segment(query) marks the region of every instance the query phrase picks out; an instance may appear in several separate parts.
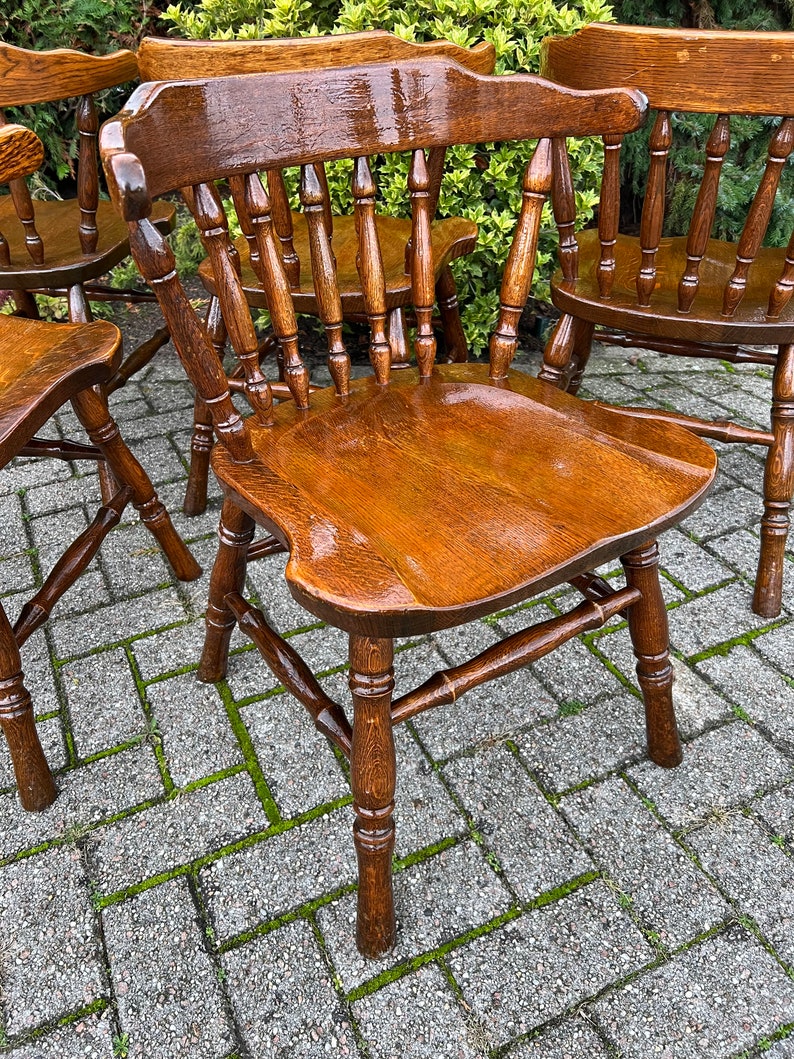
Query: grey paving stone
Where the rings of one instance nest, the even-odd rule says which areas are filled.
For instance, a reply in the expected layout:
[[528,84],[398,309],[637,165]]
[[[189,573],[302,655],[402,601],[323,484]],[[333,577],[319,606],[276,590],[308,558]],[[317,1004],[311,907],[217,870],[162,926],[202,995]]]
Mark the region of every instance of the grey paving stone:
[[137,598],[101,607],[80,616],[51,621],[50,627],[57,655],[61,659],[86,653],[104,645],[110,645],[156,628],[177,623],[185,619],[185,609],[174,588],[169,587]]
[[134,640],[131,646],[142,680],[147,681],[160,675],[175,671],[188,666],[197,666],[199,661],[204,640],[204,620],[195,620],[185,624]]
[[398,923],[397,945],[387,956],[379,960],[365,960],[355,949],[356,893],[349,894],[318,910],[317,919],[325,938],[327,949],[346,991],[385,970],[423,952],[430,951],[446,941],[488,921],[507,911],[511,903],[509,894],[473,843],[464,842],[394,875],[395,906]]
[[155,539],[137,519],[134,524],[116,528],[104,541],[102,549],[103,566],[107,573],[113,595],[116,599],[134,595],[140,595],[141,591],[166,585],[172,582],[173,576]]
[[177,451],[167,436],[156,436],[137,440],[134,445],[134,454],[146,471],[155,486],[184,477],[185,468]]
[[186,516],[182,510],[185,494],[186,480],[182,478],[170,483],[159,484],[157,490],[159,496],[169,513],[176,529],[184,539],[191,542],[190,547],[205,572],[210,570],[218,549],[217,531],[221,508],[221,493],[214,476],[210,474],[208,485],[208,503],[205,512],[199,515]]
[[37,716],[59,710],[60,704],[53,664],[49,652],[45,630],[38,630],[21,648],[21,657],[25,684],[32,695],[34,712]]
[[406,728],[402,726],[394,731],[397,766],[397,786],[395,802],[396,839],[395,856],[401,858],[451,836],[464,835],[467,830],[465,822],[436,772]]
[[14,1059],[114,1059],[113,1030],[109,1011],[89,1015],[51,1033],[36,1038],[34,1042],[10,1049],[6,1053]]
[[794,678],[794,623],[788,623],[756,637],[753,641],[753,645],[764,657],[768,659],[790,678]]
[[132,672],[123,649],[117,649],[70,662],[61,669],[61,676],[68,700],[71,724],[78,756],[84,757],[104,750],[145,734],[147,730],[146,719]]
[[289,593],[284,576],[286,557],[280,553],[256,561],[248,566],[247,583],[258,598],[269,622],[281,633],[310,626],[316,624],[318,619],[298,604]]
[[769,621],[750,611],[751,593],[743,583],[734,583],[683,604],[671,615],[670,628],[671,645],[687,656],[695,655],[742,636],[750,630],[763,627]]
[[642,703],[628,692],[623,692],[607,700],[603,700],[575,715],[563,717],[547,725],[539,726],[517,736],[515,740],[525,761],[539,777],[546,788],[552,791],[562,791],[594,777],[605,774],[641,756],[645,749],[645,723]]
[[[582,642],[575,639],[533,664],[532,670],[544,683],[561,703],[572,703],[588,705],[601,696],[613,695],[622,691],[622,684]],[[628,638],[624,631],[623,638]]]
[[348,783],[326,739],[317,731],[307,710],[290,694],[286,693],[246,706],[241,713],[266,779],[282,814],[288,818],[349,794]]
[[743,645],[737,645],[725,656],[714,656],[700,663],[699,668],[705,673],[755,722],[761,723],[770,733],[794,750],[794,727],[791,722],[794,709],[794,688],[759,658],[751,649]]
[[327,1055],[358,1057],[359,1053],[348,1015],[334,991],[328,970],[308,923],[299,920],[222,955],[221,960],[237,1021],[250,1054],[262,1059],[280,1059],[288,1056],[297,1059],[318,1059]]
[[[424,745],[436,760],[445,759],[455,753],[483,743],[514,736],[518,730],[544,717],[554,716],[559,706],[528,668],[524,667],[510,674],[475,688],[450,705],[442,706],[417,716],[413,724]],[[410,686],[418,686],[429,674],[415,676],[411,672],[412,679],[404,681]],[[445,667],[441,662],[429,671]],[[408,662],[414,660],[408,651]]]
[[475,621],[455,628],[444,630],[433,635],[432,641],[450,665],[456,665],[464,663],[479,653],[500,640],[500,636],[494,627],[482,621]]
[[280,686],[280,682],[272,672],[256,648],[230,654],[226,678],[228,684],[234,698],[238,701],[262,695]]
[[90,1003],[104,992],[105,985],[101,962],[101,953],[88,885],[79,852],[73,848],[61,847],[7,866],[0,871],[0,948],[3,953],[3,988],[2,1001],[7,1032],[12,1035],[34,1028]]
[[57,775],[58,795],[52,806],[40,813],[28,813],[21,808],[15,792],[2,796],[3,810],[0,814],[0,856],[7,856],[34,847],[47,840],[71,834],[78,834],[86,827],[146,801],[164,795],[161,777],[151,746],[143,745],[98,759]]
[[[674,673],[673,698],[677,721],[681,735],[689,739],[707,727],[734,716],[729,702],[698,674],[696,670],[675,657],[671,656]],[[629,638],[621,630],[615,633],[599,636],[594,641],[597,650],[637,687],[636,662]],[[678,611],[674,610],[669,615],[674,620]]]
[[502,1045],[571,1009],[609,984],[654,959],[651,948],[602,882],[596,882],[554,903],[537,909],[450,954],[446,959],[469,1007],[483,1022],[497,1045]]
[[790,1037],[789,1038],[779,1041],[763,1053],[765,1059],[794,1059],[794,1038]]
[[709,587],[734,578],[735,574],[730,568],[709,554],[682,532],[677,530],[664,535],[660,543],[661,567],[692,592],[699,592]]
[[687,835],[687,843],[699,857],[704,868],[711,873],[730,896],[737,900],[742,911],[751,915],[785,961],[794,962],[794,861],[753,821],[736,813]]
[[604,1044],[589,1025],[583,1019],[574,1018],[543,1032],[535,1038],[520,1045],[509,1053],[512,1059],[608,1059],[609,1054]]
[[351,808],[343,807],[215,861],[202,870],[199,877],[208,908],[220,943],[325,894],[357,881],[357,869],[352,830],[353,814]]
[[600,1023],[626,1059],[645,1059],[652,1056],[674,1056],[678,1059],[727,1059],[794,1018],[794,983],[755,938],[737,926],[675,956],[672,960],[595,1003],[594,1009]]
[[657,932],[665,946],[676,947],[707,930],[727,917],[732,911],[706,877],[697,869],[692,861],[620,778],[613,777],[563,799],[561,808],[598,864],[630,899],[643,922]]
[[794,777],[794,767],[776,751],[774,747],[755,730],[742,722],[738,721],[704,734],[685,747],[684,762],[676,769],[661,769],[647,761],[631,769],[629,774],[642,792],[653,800],[665,819],[675,826],[688,825],[716,811],[750,803],[758,792],[783,784]]
[[483,836],[488,848],[497,855],[508,881],[521,900],[527,901],[591,869],[592,863],[576,839],[565,826],[563,820],[538,790],[514,755],[502,745],[449,763],[444,767],[444,774],[456,790],[464,807],[474,820],[474,826]]
[[177,676],[148,686],[146,694],[154,715],[169,770],[176,786],[182,786],[242,762],[243,756],[240,745],[230,725],[226,710],[215,686],[199,683],[194,672]]
[[217,974],[204,945],[201,928],[185,880],[174,879],[103,911],[104,935],[122,1031],[129,1035],[128,1056],[149,1059],[170,1059],[175,1056],[191,1059],[220,1059],[231,1052],[236,1041],[225,1010]]
[[149,808],[97,831],[90,846],[91,874],[105,895],[189,862],[265,828],[267,821],[248,773],[241,773],[179,795],[166,803]]
[[681,524],[684,531],[692,534],[700,540],[707,540],[737,529],[743,529],[753,526],[761,520],[762,508],[757,495],[740,485],[732,484],[726,488],[719,487],[708,497],[702,505]]
[[10,493],[19,489],[27,489],[53,482],[62,481],[71,477],[71,472],[67,463],[52,459],[17,459],[2,469],[2,488],[5,492]]
[[353,1004],[353,1010],[373,1059],[392,1059],[397,1055],[410,1059],[477,1059],[483,1055],[489,1039],[476,1021],[466,1014],[451,990],[442,972],[437,966],[429,964]]
[[794,786],[789,786],[782,790],[773,792],[763,797],[756,802],[753,807],[774,833],[784,837],[790,847],[794,850]]
[[720,474],[729,475],[747,488],[762,495],[763,487],[764,461],[763,456],[765,450],[759,447],[740,445],[730,447],[720,455]]
[[[9,556],[19,553],[27,546],[23,520],[23,510],[20,497],[14,491],[0,497],[0,555]],[[6,491],[5,469],[0,478],[0,486]]]
[[8,593],[25,591],[31,596],[35,581],[31,557],[19,549],[24,546],[21,541],[15,552],[11,553],[4,551],[0,552],[2,559],[0,563],[0,593],[5,597]]
[[[746,531],[739,531],[710,541],[709,548],[738,569],[751,583],[747,593],[747,607],[749,612],[752,599],[752,584],[755,578],[759,555],[759,540],[757,536]],[[784,612],[791,614],[794,610],[794,563],[788,557],[783,564],[783,587],[782,596]],[[789,552],[792,546],[789,538]]]

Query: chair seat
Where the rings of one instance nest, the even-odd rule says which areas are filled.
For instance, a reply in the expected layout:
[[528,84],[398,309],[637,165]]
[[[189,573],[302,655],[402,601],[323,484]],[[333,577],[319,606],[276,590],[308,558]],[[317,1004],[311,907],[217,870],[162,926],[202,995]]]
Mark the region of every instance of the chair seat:
[[4,466],[36,432],[70,397],[91,386],[106,382],[116,369],[121,358],[120,333],[109,321],[98,321],[88,324],[53,324],[0,314],[0,345],[4,352],[0,365],[0,466]]
[[290,401],[276,408],[274,426],[253,431],[257,462],[236,465],[220,446],[213,451],[213,467],[225,491],[290,548],[287,578],[293,595],[314,614],[352,632],[381,636],[410,635],[450,626],[496,610],[622,554],[680,520],[694,506],[713,478],[717,461],[710,447],[684,430],[638,421],[606,407],[584,403],[521,373],[511,372],[508,385],[491,384],[484,364],[440,365],[429,382],[417,386],[415,370],[401,372],[381,391],[371,377],[355,381],[350,398],[340,399],[329,389],[313,396],[313,408],[300,413]]
[[[385,274],[386,309],[407,305],[411,300],[411,278],[405,271],[405,248],[411,234],[411,221],[379,215],[377,223]],[[332,246],[336,260],[339,291],[344,315],[366,312],[357,266],[358,240],[353,216],[334,217]],[[454,217],[435,222],[431,229],[434,262],[436,279],[449,262],[472,251],[477,238],[477,225],[462,218]],[[307,223],[304,214],[293,213],[293,243],[300,262],[300,288],[292,291],[295,311],[311,313],[317,312],[312,275]],[[243,236],[234,242],[241,260],[243,285],[249,305],[267,308],[264,294],[251,266],[247,242]],[[209,261],[205,260],[200,267],[199,274],[207,290],[215,295],[215,283]]]
[[639,239],[619,234],[615,250],[616,267],[613,286],[608,299],[601,298],[596,273],[601,251],[597,231],[592,229],[579,233],[579,277],[576,282],[566,282],[558,271],[552,282],[552,301],[558,309],[607,327],[637,331],[650,335],[699,342],[746,342],[778,344],[790,341],[794,314],[794,299],[790,301],[777,320],[769,319],[766,314],[770,291],[783,270],[785,250],[777,248],[762,248],[750,269],[746,292],[732,317],[722,317],[723,291],[734,270],[736,259],[736,244],[710,240],[700,268],[698,291],[689,313],[678,311],[678,285],[686,266],[686,237],[662,239],[656,257],[656,285],[647,308],[637,305],[636,279],[641,257]]
[[[12,289],[58,288],[91,281],[124,259],[129,253],[127,224],[108,201],[99,201],[96,221],[99,232],[97,249],[93,253],[83,254],[79,239],[80,210],[76,199],[36,201],[35,206],[36,227],[44,246],[45,264],[35,265],[26,248],[23,228],[15,212],[11,196],[0,197],[0,231],[8,242],[10,251],[10,265],[0,266],[0,286]],[[164,232],[170,231],[174,224],[175,206],[159,199],[153,206],[151,220]]]

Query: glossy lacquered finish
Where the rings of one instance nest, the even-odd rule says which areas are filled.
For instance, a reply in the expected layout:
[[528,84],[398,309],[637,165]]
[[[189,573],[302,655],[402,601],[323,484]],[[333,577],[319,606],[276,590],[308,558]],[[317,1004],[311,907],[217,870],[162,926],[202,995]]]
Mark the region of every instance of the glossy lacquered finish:
[[[177,41],[145,37],[138,51],[139,70],[143,81],[182,80],[248,73],[267,73],[349,67],[369,63],[390,63],[401,60],[447,57],[478,73],[492,74],[496,50],[485,41],[468,50],[444,40],[415,44],[382,30],[305,38],[240,41]],[[297,312],[321,317],[319,298],[323,293],[315,289],[311,257],[311,235],[305,214],[291,210],[282,171],[272,168],[267,174],[274,221]],[[466,342],[461,325],[454,279],[449,262],[472,251],[478,234],[474,222],[454,217],[434,221],[432,228],[434,275],[447,361],[466,360]],[[405,311],[412,303],[407,250],[412,228],[409,220],[379,215],[376,221],[383,257],[388,333],[393,365],[402,366],[408,359],[408,340]],[[358,237],[353,216],[332,214],[324,168],[317,166],[319,198],[313,209],[321,213],[331,241],[340,300],[339,311],[343,319],[357,319],[367,312],[357,267]],[[191,464],[184,506],[186,514],[199,514],[205,509],[211,445],[211,418],[207,409],[197,401],[191,450]],[[268,308],[257,274],[257,250],[243,213],[243,234],[235,241],[246,298],[251,306]],[[219,356],[223,358],[226,336],[221,317],[213,303],[208,311],[208,328]],[[432,152],[430,200],[434,214],[444,162],[444,147]],[[207,290],[215,297],[217,288],[209,259],[201,264],[199,274]],[[269,352],[277,344],[266,341],[259,351]]]
[[[764,510],[753,607],[762,616],[775,617],[781,610],[784,558],[794,480],[794,264],[794,235],[788,247],[763,247],[780,178],[794,148],[794,83],[791,78],[792,34],[709,30],[696,31],[593,24],[571,37],[544,41],[542,67],[547,75],[573,88],[592,89],[612,84],[631,85],[644,91],[657,114],[650,136],[650,160],[639,236],[619,232],[619,135],[607,136],[598,229],[581,233],[576,244],[570,223],[575,212],[571,177],[560,154],[555,183],[555,215],[568,224],[566,256],[552,284],[552,299],[563,315],[545,353],[541,378],[578,390],[596,326],[608,340],[624,345],[649,347],[674,355],[717,357],[731,361],[773,365],[771,431],[752,430],[735,423],[713,423],[673,413],[657,413],[709,438],[762,444],[768,448],[764,480]],[[712,238],[721,170],[730,145],[732,115],[779,115],[771,130],[766,164],[740,237],[736,244]],[[712,130],[703,152],[701,182],[686,237],[663,238],[669,155],[673,141],[672,112],[714,113]],[[740,346],[777,345],[777,353]]]
[[[74,199],[33,201],[23,178],[8,174],[11,194],[0,198],[0,286],[13,292],[18,311],[33,318],[38,316],[35,293],[59,293],[67,297],[71,322],[87,322],[92,318],[88,298],[107,300],[142,300],[143,294],[107,288],[96,282],[129,254],[126,226],[107,202],[100,199],[96,142],[98,122],[93,96],[99,91],[137,78],[137,64],[134,54],[125,50],[97,57],[69,49],[30,51],[0,42],[0,107],[23,106],[77,96],[76,120],[78,143],[76,171],[77,195]],[[144,364],[168,339],[167,331],[160,329],[156,336],[131,353],[119,367],[108,388],[115,389]],[[152,219],[167,231],[173,223],[174,207],[166,202],[155,205]]]
[[[630,92],[575,93],[528,76],[486,77],[440,59],[146,87],[103,132],[102,152],[115,202],[130,222],[132,251],[163,307],[185,367],[212,415],[217,439],[212,464],[225,494],[199,677],[211,681],[223,677],[234,624],[252,639],[279,680],[306,706],[317,726],[350,760],[359,876],[357,946],[369,958],[384,954],[396,939],[390,869],[394,840],[394,725],[542,656],[576,635],[627,613],[646,707],[650,754],[669,767],[682,759],[673,713],[666,615],[658,583],[655,535],[696,507],[713,481],[716,459],[707,445],[682,429],[649,425],[603,406],[590,405],[510,368],[534,266],[541,212],[552,181],[553,136],[629,132],[643,118],[643,99]],[[502,287],[488,364],[437,364],[432,319],[435,277],[429,148],[507,138],[541,139],[523,174],[522,199]],[[348,632],[352,714],[330,698],[297,653],[242,596],[256,525],[269,533],[261,550],[288,549],[287,580],[291,592],[311,613]],[[394,699],[393,638],[451,627],[568,581],[585,597],[572,611],[521,631]],[[174,256],[148,220],[152,187],[186,187],[185,195],[207,247],[225,328],[239,358],[253,415],[245,421],[234,408],[214,349],[174,271]],[[377,192],[367,153],[411,150],[407,195],[412,215],[410,246],[411,301],[416,311],[415,367],[394,373],[387,329],[387,282],[376,217]],[[326,329],[332,387],[312,392],[298,342],[295,295],[274,227],[271,201],[257,172],[289,162],[302,163],[302,191],[318,309]],[[350,151],[361,293],[370,330],[371,376],[353,381],[341,329],[341,297],[316,166]],[[215,180],[226,178],[237,210],[248,218],[261,296],[268,306],[292,400],[277,406],[259,365],[257,342]],[[588,570],[622,557],[628,585],[617,589]]]
[[[108,468],[113,489],[90,526],[73,541],[35,594],[23,607],[13,628],[0,604],[0,722],[7,737],[22,804],[26,809],[41,810],[51,803],[57,791],[36,732],[31,697],[24,684],[19,646],[45,621],[56,601],[74,582],[95,555],[104,537],[117,522],[131,500],[180,578],[191,581],[201,570],[175,531],[145,472],[126,446],[108,410],[103,388],[119,366],[121,337],[117,327],[105,321],[80,324],[52,324],[17,316],[0,315],[0,469],[17,456],[48,455],[63,459],[91,459]],[[36,170],[44,154],[35,134],[17,125],[0,126],[0,182],[23,178]],[[35,431],[69,400],[91,443],[35,439]]]

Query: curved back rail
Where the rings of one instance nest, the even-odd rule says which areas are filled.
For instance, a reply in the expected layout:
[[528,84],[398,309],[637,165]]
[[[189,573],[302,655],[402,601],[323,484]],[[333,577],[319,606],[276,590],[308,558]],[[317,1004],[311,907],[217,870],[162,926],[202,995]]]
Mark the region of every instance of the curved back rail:
[[246,391],[260,424],[270,423],[272,393],[259,368],[256,337],[230,246],[224,210],[215,182],[227,178],[238,211],[249,218],[257,249],[257,268],[284,359],[286,381],[299,409],[309,406],[308,373],[300,355],[290,285],[274,235],[270,201],[257,172],[287,165],[302,166],[301,196],[308,223],[315,288],[328,337],[330,369],[338,395],[348,392],[349,359],[341,337],[339,297],[329,237],[322,218],[323,193],[315,165],[334,159],[354,157],[353,191],[359,236],[359,268],[371,330],[370,353],[377,380],[385,385],[389,376],[388,344],[382,328],[385,317],[383,269],[374,217],[375,187],[366,157],[376,152],[411,151],[413,156],[408,184],[412,210],[411,273],[417,320],[416,354],[422,377],[431,374],[436,349],[431,323],[434,294],[426,148],[503,139],[541,139],[524,177],[523,202],[502,288],[502,304],[491,346],[491,377],[503,378],[515,349],[517,322],[530,289],[542,204],[551,182],[551,137],[636,129],[645,108],[641,94],[621,90],[579,94],[525,74],[507,78],[480,76],[445,58],[342,69],[240,76],[182,83],[142,85],[124,111],[102,129],[101,150],[114,202],[130,224],[132,250],[145,277],[157,291],[179,352],[200,396],[209,403],[217,432],[237,461],[252,458],[246,427],[229,399],[226,379],[176,276],[171,251],[147,221],[153,196],[181,187],[210,255],[228,335],[246,373]]
[[[384,30],[303,38],[279,38],[245,41],[189,41],[147,37],[142,41],[137,53],[141,81],[176,81],[251,73],[268,73],[350,67],[367,63],[390,63],[398,61],[446,57],[477,73],[492,74],[495,62],[495,48],[487,41],[470,48],[460,47],[446,40],[417,43],[406,41]],[[300,285],[301,262],[293,238],[293,224],[288,195],[281,169],[270,169],[267,174],[269,195],[275,228],[281,244],[283,260],[291,285],[296,288]],[[435,215],[443,170],[445,149],[433,149],[428,159],[431,177],[430,194],[431,215]],[[318,163],[316,169],[323,195],[323,218],[330,237],[333,233],[333,220],[324,166]],[[252,255],[256,254],[255,241],[243,214],[240,218]]]

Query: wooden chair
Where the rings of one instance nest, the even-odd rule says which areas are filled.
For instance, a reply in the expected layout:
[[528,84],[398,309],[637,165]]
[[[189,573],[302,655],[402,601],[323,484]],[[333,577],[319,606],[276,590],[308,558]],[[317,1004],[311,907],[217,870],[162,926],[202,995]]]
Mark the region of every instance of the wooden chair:
[[[232,74],[301,71],[446,56],[479,73],[492,74],[495,61],[495,47],[486,41],[468,50],[444,40],[418,44],[408,42],[384,30],[305,38],[240,41],[191,41],[144,38],[137,53],[140,72],[143,81],[182,80]],[[451,261],[474,250],[478,226],[464,218],[452,217],[434,221],[431,229],[436,297],[444,336],[446,360],[455,362],[466,358],[466,341],[461,327],[455,282],[449,266]],[[312,275],[309,232],[303,212],[291,212],[281,170],[268,172],[268,186],[276,228],[296,310],[316,317],[322,314]],[[386,282],[387,334],[395,366],[409,362],[405,310],[411,303],[409,259],[410,220],[380,215],[377,219]],[[361,319],[365,313],[365,301],[356,265],[358,243],[353,216],[332,214],[327,197],[323,199],[323,216],[332,244],[343,319]],[[187,515],[205,511],[212,433],[211,416],[203,403],[197,400],[191,449],[191,464],[184,506]],[[244,290],[250,306],[268,307],[251,260],[254,243],[250,228],[234,244],[240,260]],[[214,299],[208,312],[209,330],[220,357],[227,337],[215,297],[216,285],[209,259],[198,270],[203,283]],[[435,214],[443,172],[445,147],[431,150],[428,160],[431,177],[429,192],[431,216]],[[324,169],[320,164],[318,174],[324,196],[328,195]],[[242,388],[240,373],[230,381],[233,388]],[[276,345],[266,340],[266,350]]]
[[[641,88],[657,112],[650,138],[650,160],[639,236],[620,233],[619,162],[621,135],[605,137],[605,159],[598,228],[572,237],[574,207],[570,174],[560,165],[556,206],[558,221],[568,225],[562,268],[552,282],[552,300],[563,315],[546,351],[540,377],[577,391],[588,359],[595,326],[606,342],[655,349],[669,354],[772,366],[771,431],[755,430],[727,421],[713,422],[668,412],[633,411],[684,425],[699,435],[725,442],[750,442],[768,448],[763,482],[764,504],[753,610],[770,618],[780,613],[790,503],[794,489],[794,270],[794,234],[787,248],[762,247],[782,169],[794,146],[794,83],[785,60],[792,43],[790,33],[676,30],[593,24],[570,38],[544,41],[544,74],[565,85],[584,90],[617,84]],[[737,244],[712,238],[721,166],[729,149],[731,115],[784,115],[771,127],[768,160]],[[673,136],[673,112],[714,113],[715,121],[704,152],[701,183],[686,236],[671,238],[664,234],[667,162]],[[777,347],[774,351],[744,348],[743,343]]]
[[[130,224],[132,252],[158,297],[187,372],[211,410],[218,439],[211,462],[225,495],[218,557],[213,571],[200,679],[213,682],[225,673],[229,640],[235,622],[253,640],[278,678],[310,711],[318,728],[350,758],[359,872],[358,948],[375,957],[393,945],[395,929],[390,872],[394,835],[394,725],[539,657],[571,637],[620,613],[627,615],[647,711],[650,755],[661,765],[674,766],[682,757],[672,707],[666,616],[657,577],[656,535],[698,505],[713,479],[716,457],[705,443],[673,425],[649,426],[619,412],[585,403],[510,367],[534,263],[541,208],[551,182],[551,137],[629,132],[643,117],[643,97],[628,91],[576,93],[528,76],[479,76],[444,58],[363,66],[357,69],[259,75],[140,87],[120,117],[102,127],[101,149],[114,201]],[[523,175],[523,201],[501,289],[501,307],[488,363],[435,364],[430,178],[425,151],[445,144],[542,138]],[[290,592],[312,615],[348,632],[353,717],[329,697],[294,650],[243,597],[243,578],[256,523],[273,535],[263,541],[290,553],[286,574]],[[392,639],[454,627],[568,581],[580,588],[585,601],[567,613],[513,635],[393,701]],[[154,195],[182,187],[206,242],[231,343],[243,365],[253,416],[241,419],[230,399],[226,377],[174,269],[173,255],[148,218]],[[411,295],[418,323],[415,344],[417,367],[391,373],[385,279],[368,154],[411,151]],[[295,300],[274,232],[270,201],[257,172],[300,164],[314,271],[334,385],[311,393],[296,337]],[[340,295],[322,212],[323,193],[315,164],[346,156],[355,158],[352,183],[359,237],[360,273],[371,337],[373,375],[352,381],[341,333]],[[274,406],[271,389],[261,372],[249,307],[230,247],[217,184],[227,178],[235,203],[251,217],[262,277],[293,400]],[[621,556],[627,585],[616,589],[587,571]]]
[[[42,810],[52,802],[57,791],[36,732],[32,702],[24,683],[19,648],[48,617],[54,604],[91,561],[109,530],[117,524],[127,504],[132,501],[146,526],[159,542],[177,577],[193,581],[202,571],[176,532],[145,471],[130,453],[109,413],[102,388],[119,367],[121,337],[117,328],[105,320],[84,324],[55,324],[0,314],[0,468],[17,456],[50,456],[71,460],[95,460],[107,463],[117,484],[114,495],[102,506],[92,524],[71,544],[32,599],[25,604],[13,628],[0,603],[0,723],[7,737],[21,801],[25,809]],[[0,183],[21,180],[40,167],[44,150],[36,135],[21,126],[10,124],[0,127]],[[37,439],[34,433],[69,400],[92,444]]]
[[[0,125],[4,122],[2,108],[24,106],[79,96],[76,117],[78,140],[76,199],[33,201],[24,180],[11,181],[11,194],[0,198],[0,289],[11,289],[19,313],[35,319],[39,316],[35,294],[63,295],[67,298],[70,322],[87,322],[92,318],[88,300],[151,301],[151,294],[102,286],[97,280],[130,254],[126,229],[108,201],[99,198],[99,174],[96,142],[98,123],[93,93],[138,78],[135,54],[124,50],[98,57],[71,50],[29,51],[0,42]],[[170,336],[162,327],[126,358],[108,384],[109,392],[119,387],[136,371],[143,367]],[[171,229],[175,212],[173,205],[158,202],[152,219],[166,232]]]

